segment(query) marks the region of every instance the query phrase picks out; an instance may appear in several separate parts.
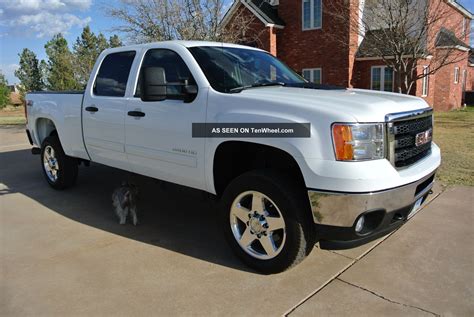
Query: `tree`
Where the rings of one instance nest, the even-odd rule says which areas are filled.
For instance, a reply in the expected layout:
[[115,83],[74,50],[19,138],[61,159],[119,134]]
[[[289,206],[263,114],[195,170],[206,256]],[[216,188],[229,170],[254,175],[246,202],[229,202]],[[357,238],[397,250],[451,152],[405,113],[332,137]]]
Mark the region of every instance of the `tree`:
[[108,48],[109,48],[109,44],[107,40],[103,34],[102,33],[98,33],[100,34],[97,37],[97,47],[99,54],[104,50]]
[[[234,17],[235,27],[224,27],[220,24],[224,11],[225,0],[121,0],[117,7],[109,6],[106,10],[107,14],[121,21],[122,25],[116,28],[117,31],[127,34],[131,42],[138,43],[169,40],[201,40],[235,42],[258,42],[256,31],[246,34],[240,30],[247,30],[255,20],[255,15],[241,15],[237,21]],[[248,34],[252,34],[252,39],[248,39]]]
[[6,106],[10,103],[10,91],[9,89],[7,79],[6,81],[5,77],[1,71],[0,72],[0,109],[4,108]]
[[83,30],[81,36],[76,39],[76,42],[73,47],[75,63],[74,64],[74,70],[75,76],[77,81],[80,86],[85,87],[87,83],[90,73],[95,63],[97,56],[98,56],[97,39],[93,32],[91,31],[89,26],[85,26]]
[[109,46],[112,48],[119,47],[123,46],[123,44],[119,37],[116,35],[114,35],[109,38]]
[[[44,79],[40,65],[40,64],[35,53],[25,47],[20,55],[19,53],[20,60],[19,63],[20,67],[14,72],[15,76],[20,80],[21,84],[21,92],[23,96],[25,92],[34,91],[39,91],[45,89]],[[41,63],[45,63],[42,60]]]
[[74,63],[74,74],[79,87],[84,88],[87,84],[91,72],[100,53],[104,50],[110,47],[115,47],[122,46],[122,43],[117,35],[111,36],[109,42],[101,32],[97,37],[92,31],[89,26],[85,26],[81,34],[77,39],[73,47]]
[[[331,15],[335,22],[349,27],[355,37],[359,37],[363,40],[358,53],[368,57],[378,57],[388,66],[393,69],[395,77],[395,90],[401,93],[409,94],[417,80],[435,73],[442,68],[451,64],[457,63],[465,58],[469,49],[456,35],[461,33],[458,28],[449,30],[444,28],[449,17],[448,5],[443,0],[366,0],[364,4],[360,6],[352,1],[332,1],[326,5],[326,12]],[[354,43],[346,37],[331,34],[333,39],[339,38],[341,42],[350,47]],[[419,71],[420,64],[426,67],[426,71]]]
[[77,89],[81,86],[77,82],[74,73],[73,61],[74,61],[73,55],[70,51],[66,40],[60,32],[52,38],[45,46],[47,57],[48,55],[47,74],[48,88],[52,90],[72,90]]

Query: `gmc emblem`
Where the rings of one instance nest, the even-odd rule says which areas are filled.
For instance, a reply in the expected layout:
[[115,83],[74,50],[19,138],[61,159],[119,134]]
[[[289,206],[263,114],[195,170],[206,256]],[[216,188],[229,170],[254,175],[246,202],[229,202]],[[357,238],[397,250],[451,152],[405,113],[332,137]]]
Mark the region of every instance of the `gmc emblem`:
[[417,147],[425,144],[432,141],[432,128],[430,128],[430,129],[423,132],[418,133],[415,138],[415,144]]

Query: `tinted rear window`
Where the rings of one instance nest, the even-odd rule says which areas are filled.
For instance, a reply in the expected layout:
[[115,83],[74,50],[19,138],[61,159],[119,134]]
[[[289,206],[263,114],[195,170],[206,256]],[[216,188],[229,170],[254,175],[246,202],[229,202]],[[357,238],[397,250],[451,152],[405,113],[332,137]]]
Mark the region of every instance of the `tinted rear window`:
[[136,52],[134,51],[128,51],[126,52],[121,52],[109,54],[104,58],[95,81],[93,90],[95,95],[102,96],[108,96],[123,97],[125,94],[126,86],[130,71]]

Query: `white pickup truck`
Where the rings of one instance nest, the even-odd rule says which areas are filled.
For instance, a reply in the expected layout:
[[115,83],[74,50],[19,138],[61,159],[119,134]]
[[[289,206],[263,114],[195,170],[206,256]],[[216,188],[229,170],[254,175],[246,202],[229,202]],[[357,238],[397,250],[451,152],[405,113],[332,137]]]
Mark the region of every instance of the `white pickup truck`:
[[[231,44],[185,41],[172,41],[109,49],[100,54],[84,92],[32,92],[26,96],[27,120],[27,133],[35,154],[41,154],[41,165],[47,181],[54,189],[63,189],[75,184],[79,165],[91,161],[205,191],[220,198],[222,225],[227,239],[234,252],[248,265],[264,273],[280,272],[297,264],[309,254],[318,240],[322,248],[336,249],[354,247],[379,237],[398,227],[414,214],[430,192],[436,171],[440,164],[440,150],[432,141],[432,109],[420,98],[399,94],[319,86],[309,83],[270,54],[258,49]],[[280,135],[301,129],[301,123],[307,131],[306,135]],[[249,125],[268,134],[249,134]],[[272,130],[258,129],[269,125],[277,128]],[[295,125],[294,129],[278,129],[279,125],[286,127]]]

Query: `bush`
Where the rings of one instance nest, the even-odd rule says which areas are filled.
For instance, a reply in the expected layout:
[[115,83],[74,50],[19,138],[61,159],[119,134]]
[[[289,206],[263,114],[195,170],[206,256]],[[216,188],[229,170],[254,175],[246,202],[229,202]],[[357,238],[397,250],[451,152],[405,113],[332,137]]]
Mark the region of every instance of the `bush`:
[[10,91],[8,87],[8,83],[5,78],[4,76],[0,71],[0,109],[1,109],[7,106],[10,102]]

